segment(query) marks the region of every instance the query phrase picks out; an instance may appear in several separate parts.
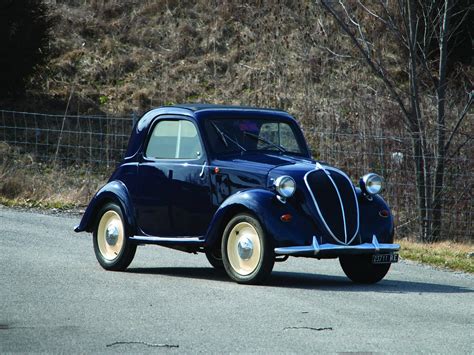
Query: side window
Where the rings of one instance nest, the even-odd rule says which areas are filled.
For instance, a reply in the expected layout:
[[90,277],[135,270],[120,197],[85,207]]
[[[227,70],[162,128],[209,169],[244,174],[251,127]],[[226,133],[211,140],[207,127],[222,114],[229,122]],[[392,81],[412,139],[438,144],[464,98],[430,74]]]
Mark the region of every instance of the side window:
[[192,122],[184,120],[178,120],[168,121],[164,120],[157,123],[152,133],[146,149],[146,156],[159,159],[198,159],[202,153],[202,149],[196,128]]

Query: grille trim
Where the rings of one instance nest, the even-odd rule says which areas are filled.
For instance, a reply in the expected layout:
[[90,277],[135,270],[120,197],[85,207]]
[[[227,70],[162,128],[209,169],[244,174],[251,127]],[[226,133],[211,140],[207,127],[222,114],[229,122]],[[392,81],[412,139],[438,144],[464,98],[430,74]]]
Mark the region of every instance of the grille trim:
[[[305,174],[304,179],[306,186],[311,196],[319,216],[329,234],[338,242],[345,245],[350,245],[356,237],[359,231],[359,207],[356,192],[352,182],[348,176],[343,172],[337,169],[330,167],[321,165],[319,162],[317,162],[314,170],[309,171]],[[319,205],[313,193],[308,181],[308,175],[313,172],[318,170],[322,170],[327,176],[331,182],[336,191],[338,196],[341,209],[344,227],[344,241],[340,240],[334,233],[328,225],[320,210]],[[348,242],[346,219],[343,202],[338,188],[330,174],[329,171],[333,171],[339,174],[345,178],[349,182],[354,196],[356,209],[357,214],[356,219],[357,222],[356,227],[354,234]]]

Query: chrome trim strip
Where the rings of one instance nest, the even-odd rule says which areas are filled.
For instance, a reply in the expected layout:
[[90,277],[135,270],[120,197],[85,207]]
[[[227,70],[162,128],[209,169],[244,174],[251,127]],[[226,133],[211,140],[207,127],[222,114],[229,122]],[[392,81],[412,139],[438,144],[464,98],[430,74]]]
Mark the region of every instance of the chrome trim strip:
[[202,178],[203,178],[205,174],[204,175],[204,171],[207,165],[207,162],[204,162],[203,166],[202,164],[202,168],[199,175],[201,179]]
[[152,242],[157,243],[161,242],[168,243],[204,243],[204,239],[199,237],[164,237],[144,236],[133,236],[128,239],[143,242]]
[[[357,196],[354,185],[350,179],[345,173],[340,170],[330,167],[321,165],[319,162],[317,162],[314,170],[310,170],[305,174],[304,179],[305,183],[310,194],[317,211],[324,225],[331,236],[337,241],[342,244],[347,245],[351,243],[356,237],[359,231],[360,225],[360,219],[359,206]],[[308,182],[307,176],[314,171],[318,170],[323,170],[328,176],[333,184],[335,184],[332,178],[327,171],[333,171],[342,175],[349,183],[353,191],[354,197],[356,203],[357,219],[357,226],[354,234],[351,239],[347,242],[347,234],[344,207],[342,203],[341,206],[343,212],[344,224],[344,229],[346,237],[345,243],[338,238],[337,238],[327,224],[319,208],[319,206],[312,191]],[[335,188],[337,192],[339,197],[340,197],[339,191]],[[341,197],[340,202],[342,201]]]
[[295,255],[300,254],[313,255],[317,255],[322,252],[329,251],[354,252],[373,252],[375,253],[380,251],[389,252],[400,251],[400,244],[391,244],[379,243],[375,235],[373,235],[372,243],[365,243],[357,245],[340,245],[327,243],[323,244],[318,244],[316,236],[314,236],[311,245],[307,246],[296,246],[275,248],[274,251],[276,255]]
[[374,246],[377,252],[378,251],[380,250],[380,244],[379,244],[377,239],[374,233],[372,240],[372,243]]

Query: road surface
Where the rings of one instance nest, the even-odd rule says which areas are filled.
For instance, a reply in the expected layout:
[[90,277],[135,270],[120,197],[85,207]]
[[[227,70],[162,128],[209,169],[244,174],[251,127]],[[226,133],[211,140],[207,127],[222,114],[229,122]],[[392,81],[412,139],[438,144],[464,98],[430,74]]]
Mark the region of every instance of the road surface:
[[474,276],[435,269],[403,261],[393,266],[387,278],[378,284],[370,286],[355,285],[344,276],[336,260],[324,261],[290,258],[286,263],[277,263],[267,286],[243,286],[229,281],[226,275],[211,268],[204,255],[187,254],[155,246],[140,247],[128,272],[106,272],[95,261],[90,234],[75,234],[72,230],[79,220],[77,216],[51,215],[0,208],[0,352],[81,352],[240,353],[337,352],[474,353]]

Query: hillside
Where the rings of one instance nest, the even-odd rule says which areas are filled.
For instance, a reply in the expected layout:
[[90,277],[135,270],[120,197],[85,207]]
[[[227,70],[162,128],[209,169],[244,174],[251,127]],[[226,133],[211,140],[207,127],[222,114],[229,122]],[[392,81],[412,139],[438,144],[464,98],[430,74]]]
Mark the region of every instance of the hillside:
[[[128,114],[132,111],[140,113],[152,107],[176,102],[207,102],[278,107],[289,111],[310,125],[330,119],[338,130],[358,126],[359,116],[367,117],[370,126],[391,122],[391,130],[399,131],[398,108],[391,103],[379,81],[373,79],[365,65],[354,57],[353,49],[333,21],[312,1],[268,1],[251,4],[229,1],[77,0],[49,0],[54,23],[50,61],[32,80],[31,89],[26,100],[10,102],[5,106],[34,111],[63,112],[70,97],[69,113],[103,113]],[[400,81],[406,80],[405,65],[400,65],[404,58],[399,46],[391,40],[378,23],[372,21],[368,27],[374,32],[387,60],[386,65]],[[474,82],[473,66],[465,66],[458,69],[461,74],[457,79],[461,91]]]
[[[339,48],[343,40],[330,20],[311,2],[271,1],[257,5],[241,4],[237,2],[181,1],[58,1],[52,6],[55,22],[51,61],[34,79],[35,85],[30,94],[37,97],[45,107],[62,113],[71,94],[70,113],[118,113],[141,112],[151,107],[173,102],[207,102],[279,107],[295,113],[302,119],[331,115],[344,116],[345,121],[355,117],[353,111],[363,115],[366,106],[370,106],[369,112],[375,116],[373,108],[385,106],[381,113],[391,111],[378,84],[368,77],[364,68],[357,61],[330,52],[339,50],[341,55],[349,54]],[[367,103],[362,106],[356,103],[362,99]],[[387,46],[388,52],[398,50]]]

